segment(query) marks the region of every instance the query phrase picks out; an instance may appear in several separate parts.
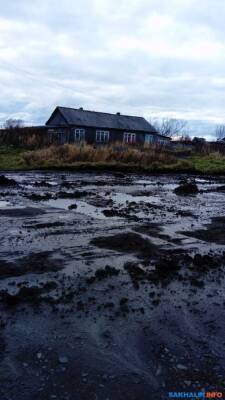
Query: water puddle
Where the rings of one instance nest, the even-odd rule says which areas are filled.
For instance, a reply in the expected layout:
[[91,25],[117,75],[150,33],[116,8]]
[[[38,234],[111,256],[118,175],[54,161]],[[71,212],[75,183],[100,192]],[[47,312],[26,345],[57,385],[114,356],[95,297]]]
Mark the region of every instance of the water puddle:
[[10,205],[11,204],[7,201],[0,201],[0,209],[4,209],[9,207]]
[[143,202],[157,204],[159,203],[159,199],[158,195],[148,196],[136,196],[131,194],[121,193],[114,193],[108,198],[111,198],[115,203],[119,204],[126,205],[126,202],[136,202],[138,203]]
[[73,212],[79,213],[93,218],[102,219],[108,219],[102,213],[100,209],[87,203],[83,201],[76,201],[69,199],[52,199],[45,202],[44,203],[44,204],[54,208],[65,209],[63,210],[68,210],[69,207],[75,204],[76,204],[77,208],[70,211]]

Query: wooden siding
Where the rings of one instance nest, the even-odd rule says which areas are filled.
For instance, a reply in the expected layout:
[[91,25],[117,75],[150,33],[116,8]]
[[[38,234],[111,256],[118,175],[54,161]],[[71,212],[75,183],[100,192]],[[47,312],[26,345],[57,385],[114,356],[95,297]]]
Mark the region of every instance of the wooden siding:
[[[68,143],[72,143],[76,142],[74,138],[75,129],[85,129],[85,142],[89,144],[94,144],[98,145],[117,142],[122,143],[124,142],[124,133],[134,133],[136,136],[136,144],[142,145],[146,143],[146,135],[152,134],[153,138],[152,142],[161,142],[162,138],[156,134],[149,132],[140,131],[128,129],[111,129],[106,126],[104,127],[89,127],[82,125],[69,125],[64,117],[58,108],[53,112],[53,113],[49,120],[47,121],[46,125],[48,128],[48,134],[51,139],[52,137],[52,142],[60,143],[61,144]],[[109,131],[109,141],[105,142],[98,142],[96,139],[96,130]]]
[[47,124],[45,125],[50,126],[64,126],[68,125],[65,119],[58,109],[56,109],[50,118]]
[[[136,137],[136,145],[142,145],[146,144],[146,133],[142,132],[120,131],[122,130],[109,129],[105,128],[104,130],[109,132],[109,142],[98,142],[96,139],[96,132],[98,129],[90,127],[77,126],[71,127],[66,127],[62,125],[56,126],[48,126],[48,135],[50,139],[54,142],[62,144],[67,143],[74,143],[76,142],[74,133],[76,129],[85,129],[85,139],[84,141],[88,144],[94,144],[98,145],[110,143],[117,143],[115,142],[124,143],[124,133],[135,133]],[[152,143],[168,143],[171,141],[165,140],[161,136],[153,135]]]
[[[89,127],[84,128],[81,126],[68,127],[64,127],[59,125],[58,127],[53,127],[49,126],[48,133],[50,137],[52,137],[52,141],[56,141],[59,143],[75,143],[74,135],[75,129],[85,129],[85,142],[89,144],[103,144],[110,143],[123,142],[124,138],[124,133],[129,131],[110,130],[106,128],[104,129],[109,132],[109,142],[100,142],[96,141],[96,131],[97,129]],[[136,144],[145,144],[145,133],[141,132],[134,132],[136,135]],[[58,141],[57,139],[58,136]]]

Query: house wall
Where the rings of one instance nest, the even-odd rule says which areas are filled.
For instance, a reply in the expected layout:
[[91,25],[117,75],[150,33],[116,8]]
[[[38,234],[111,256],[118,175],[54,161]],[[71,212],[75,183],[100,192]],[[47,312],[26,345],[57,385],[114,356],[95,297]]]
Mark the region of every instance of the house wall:
[[[101,143],[96,141],[96,130],[104,130],[109,132],[109,143],[123,142],[124,134],[124,132],[131,132],[129,131],[123,131],[112,129],[104,128],[106,129],[100,129],[89,127],[76,126],[76,127],[71,128],[71,132],[70,139],[71,143],[73,140],[73,135],[74,129],[78,128],[79,129],[85,129],[85,140],[88,144]],[[144,133],[140,132],[136,132],[136,143],[139,144],[144,143],[144,139],[145,137]]]
[[48,136],[51,141],[55,143],[61,144],[68,143],[75,143],[74,137],[74,133],[75,129],[85,129],[85,142],[88,144],[94,144],[98,145],[106,143],[114,143],[118,142],[123,143],[124,137],[124,132],[135,133],[136,135],[136,144],[140,145],[156,143],[165,144],[171,142],[159,136],[152,134],[151,143],[146,142],[146,137],[147,133],[143,132],[134,132],[127,130],[122,131],[118,130],[105,128],[106,129],[98,129],[100,130],[104,130],[109,132],[109,142],[96,142],[96,132],[97,128],[80,126],[66,127],[61,125],[55,126],[50,125],[48,128]]
[[[143,144],[145,139],[145,134],[141,132],[134,132],[126,130],[122,131],[113,129],[107,129],[107,128],[104,130],[109,131],[109,142],[112,143],[120,142],[122,143],[124,139],[124,134],[125,132],[136,133],[136,143],[139,144]],[[96,141],[96,129],[94,128],[88,128],[86,131],[86,139],[88,143],[95,143]]]
[[[89,144],[99,144],[104,142],[96,142],[96,132],[97,128],[78,126],[70,127],[66,127],[61,125],[55,126],[48,125],[48,135],[52,142],[56,142],[60,144],[69,143],[74,143],[74,133],[75,129],[85,129],[85,142]],[[124,132],[131,132],[129,131],[123,131],[112,129],[106,129],[108,128],[102,129],[101,127],[100,131],[101,130],[109,131],[109,143],[123,142]],[[144,144],[145,140],[145,133],[141,132],[133,132],[136,133],[136,144]]]
[[63,126],[67,125],[67,123],[63,116],[59,111],[59,110],[56,109],[46,124],[48,126]]
[[[77,125],[72,127],[67,124],[63,116],[59,110],[55,110],[49,120],[46,124],[48,128],[48,135],[51,141],[57,143],[61,144],[68,143],[74,143],[74,129],[85,129],[85,142],[89,144],[102,144],[105,142],[96,142],[96,131],[98,128],[90,127],[86,127]],[[136,144],[145,144],[146,142],[145,138],[148,133],[142,132],[134,132],[130,130],[120,130],[105,128],[99,128],[101,130],[109,131],[109,142],[105,143],[110,143],[123,142],[125,132],[136,133]],[[152,138],[151,143],[161,142],[162,138],[161,138],[156,135],[152,134]]]
[[47,131],[47,135],[50,142],[56,144],[62,144],[69,143],[70,141],[70,128],[66,127],[62,127],[58,126],[59,127],[53,127],[49,126]]

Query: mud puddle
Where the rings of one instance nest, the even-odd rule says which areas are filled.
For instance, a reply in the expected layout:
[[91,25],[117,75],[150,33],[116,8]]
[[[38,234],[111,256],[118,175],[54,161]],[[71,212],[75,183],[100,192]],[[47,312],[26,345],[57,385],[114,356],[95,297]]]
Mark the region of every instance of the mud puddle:
[[[102,213],[100,209],[89,204],[83,201],[74,201],[67,199],[54,199],[46,202],[46,206],[67,210],[71,209],[75,212],[94,218],[96,218],[105,219],[106,218]],[[75,206],[74,208],[72,207]]]
[[2,209],[6,208],[10,206],[10,203],[6,201],[0,201],[0,209]]
[[225,212],[224,191],[217,188],[224,186],[224,178],[194,177],[198,190],[195,194],[176,194],[175,190],[188,177],[174,176],[140,176],[133,174],[98,174],[38,171],[25,173],[7,173],[0,188],[0,336],[1,340],[0,369],[1,379],[0,398],[15,400],[78,399],[149,400],[154,392],[154,399],[166,399],[169,391],[220,391],[224,390],[225,358],[225,326],[224,311],[225,257],[224,224]]

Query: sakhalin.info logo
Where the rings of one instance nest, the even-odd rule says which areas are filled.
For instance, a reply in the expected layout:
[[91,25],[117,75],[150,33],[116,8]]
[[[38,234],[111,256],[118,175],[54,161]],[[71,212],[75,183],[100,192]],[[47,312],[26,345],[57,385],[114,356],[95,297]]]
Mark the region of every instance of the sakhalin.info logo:
[[198,392],[169,392],[168,394],[168,398],[171,399],[190,399],[194,400],[209,399],[221,399],[221,400],[225,399],[225,398],[222,392],[216,392],[204,391],[200,391]]

